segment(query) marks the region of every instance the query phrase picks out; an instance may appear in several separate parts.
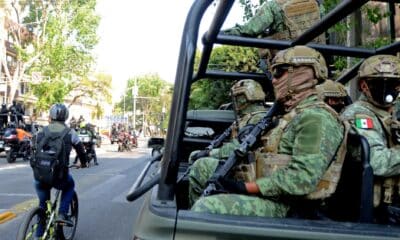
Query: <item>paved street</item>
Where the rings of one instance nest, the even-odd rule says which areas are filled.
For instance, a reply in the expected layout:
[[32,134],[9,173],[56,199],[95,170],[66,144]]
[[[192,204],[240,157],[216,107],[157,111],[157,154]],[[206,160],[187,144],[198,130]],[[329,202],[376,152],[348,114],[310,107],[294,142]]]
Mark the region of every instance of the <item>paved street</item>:
[[[128,190],[142,169],[150,155],[150,149],[140,147],[130,152],[125,152],[121,153],[116,151],[117,145],[106,144],[97,149],[100,166],[92,166],[86,169],[73,169],[72,174],[74,177],[79,200],[79,222],[75,239],[87,240],[94,239],[98,240],[107,239],[130,239],[132,230],[136,216],[141,204],[141,199],[133,203],[129,203],[125,199]],[[4,153],[0,153],[0,213],[11,212],[16,214],[16,217],[4,223],[0,224],[0,235],[2,240],[15,240],[18,229],[27,211],[33,206],[37,205],[36,194],[33,187],[33,178],[31,169],[28,162],[23,162],[19,160],[15,163],[9,165],[4,158]]]

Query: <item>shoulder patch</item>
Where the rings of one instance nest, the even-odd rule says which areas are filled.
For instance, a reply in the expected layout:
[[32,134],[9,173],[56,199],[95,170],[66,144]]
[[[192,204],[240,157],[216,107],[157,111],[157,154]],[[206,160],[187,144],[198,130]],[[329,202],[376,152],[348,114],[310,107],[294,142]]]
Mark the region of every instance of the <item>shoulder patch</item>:
[[354,122],[356,127],[362,129],[370,129],[374,128],[373,119],[369,115],[361,114],[356,114],[355,116],[355,120]]

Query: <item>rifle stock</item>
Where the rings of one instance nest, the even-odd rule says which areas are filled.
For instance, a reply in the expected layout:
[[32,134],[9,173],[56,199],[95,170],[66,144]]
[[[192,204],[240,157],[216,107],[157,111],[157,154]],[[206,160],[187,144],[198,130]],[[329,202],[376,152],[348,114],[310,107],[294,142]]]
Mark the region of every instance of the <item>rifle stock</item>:
[[229,158],[225,161],[223,165],[218,166],[215,171],[211,178],[207,181],[207,186],[203,193],[203,196],[207,196],[213,194],[226,192],[223,188],[219,183],[219,179],[220,179],[226,176],[232,168],[236,165],[238,158],[246,156],[247,152],[252,148],[258,139],[261,133],[274,127],[273,123],[273,117],[277,115],[280,109],[279,105],[276,101],[266,114],[254,127],[246,136],[238,148],[237,148],[230,154]]

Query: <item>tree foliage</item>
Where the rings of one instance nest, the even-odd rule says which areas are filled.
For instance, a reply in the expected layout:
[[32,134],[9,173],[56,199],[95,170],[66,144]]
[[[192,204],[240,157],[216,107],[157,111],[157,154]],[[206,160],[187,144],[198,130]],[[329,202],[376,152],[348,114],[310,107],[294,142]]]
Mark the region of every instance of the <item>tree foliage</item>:
[[[11,34],[17,53],[17,64],[16,71],[12,74],[8,74],[8,78],[13,79],[11,98],[13,98],[18,84],[25,75],[29,75],[33,72],[40,72],[43,77],[43,82],[31,86],[34,95],[39,98],[37,107],[40,110],[45,109],[55,102],[63,102],[66,95],[80,86],[77,82],[82,81],[82,85],[86,81],[94,63],[94,58],[91,52],[99,40],[96,33],[100,18],[95,14],[96,0],[60,0],[58,1],[13,1],[12,5],[12,9],[16,17],[20,27]],[[30,32],[26,35],[26,28]]]
[[137,85],[138,93],[135,99],[136,101],[136,111],[141,113],[136,118],[137,126],[141,127],[144,115],[145,121],[148,125],[157,125],[166,128],[169,116],[168,112],[170,108],[172,96],[172,85],[169,83],[161,79],[159,75],[155,74],[149,74],[137,77],[128,79],[126,90],[120,102],[115,105],[115,112],[133,112],[134,99],[133,94],[133,90]]
[[[255,72],[259,71],[258,66],[258,57],[256,49],[236,46],[219,46],[221,47],[216,47],[212,53],[209,64],[209,69],[217,70],[243,72]],[[229,94],[233,82],[230,80],[218,80],[204,79],[194,83],[192,86],[189,104],[189,109],[216,109],[223,104],[231,102]],[[199,56],[201,54],[196,54],[195,65],[196,67],[200,61]]]

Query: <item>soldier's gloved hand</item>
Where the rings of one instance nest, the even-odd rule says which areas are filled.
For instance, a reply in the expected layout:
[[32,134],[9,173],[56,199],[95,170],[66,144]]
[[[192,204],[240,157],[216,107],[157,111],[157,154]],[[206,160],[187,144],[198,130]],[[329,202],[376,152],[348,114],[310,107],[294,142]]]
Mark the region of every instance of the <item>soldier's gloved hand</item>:
[[191,161],[193,162],[198,159],[200,158],[209,156],[210,151],[208,150],[202,150],[198,152],[192,155],[194,156],[191,157]]
[[219,183],[223,186],[224,190],[225,190],[231,193],[246,194],[248,194],[248,192],[246,188],[245,182],[240,180],[238,181],[232,179],[226,178],[221,178],[219,181]]

